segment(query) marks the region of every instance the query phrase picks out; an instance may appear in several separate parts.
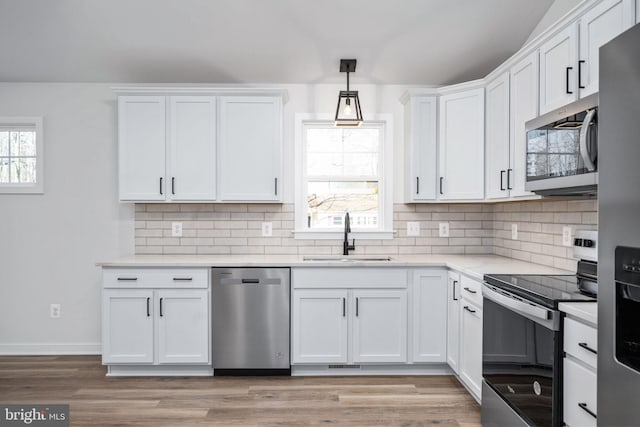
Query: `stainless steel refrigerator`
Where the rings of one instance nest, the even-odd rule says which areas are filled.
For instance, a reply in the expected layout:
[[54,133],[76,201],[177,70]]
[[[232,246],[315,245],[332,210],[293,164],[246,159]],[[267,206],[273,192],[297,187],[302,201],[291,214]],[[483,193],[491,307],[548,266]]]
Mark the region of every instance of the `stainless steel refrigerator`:
[[636,25],[600,49],[599,161],[599,178],[598,201],[599,208],[598,319],[598,426],[640,426],[640,285],[640,269],[640,187],[640,25]]

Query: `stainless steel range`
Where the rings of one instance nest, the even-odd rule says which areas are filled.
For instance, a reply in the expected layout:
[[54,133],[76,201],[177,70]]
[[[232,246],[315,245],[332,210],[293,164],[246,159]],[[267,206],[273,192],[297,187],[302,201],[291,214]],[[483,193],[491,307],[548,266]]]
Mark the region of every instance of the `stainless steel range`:
[[579,261],[577,275],[485,275],[483,290],[483,357],[482,426],[542,426],[557,427],[562,426],[562,322],[558,306],[560,302],[593,301],[597,287],[596,279],[597,232],[576,232],[574,254],[588,258]]

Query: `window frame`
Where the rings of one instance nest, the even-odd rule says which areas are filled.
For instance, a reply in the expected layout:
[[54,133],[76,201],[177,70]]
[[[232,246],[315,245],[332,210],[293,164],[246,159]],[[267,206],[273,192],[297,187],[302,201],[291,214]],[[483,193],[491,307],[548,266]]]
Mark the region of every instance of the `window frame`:
[[[353,223],[350,238],[386,240],[394,238],[393,222],[393,116],[389,114],[380,114],[365,122],[361,125],[379,128],[381,137],[379,154],[378,189],[380,212],[379,226],[375,229],[365,228],[358,229]],[[315,124],[326,126],[333,126],[333,117],[326,115],[302,114],[295,114],[295,187],[295,220],[294,239],[342,239],[344,231],[340,229],[310,229],[306,228],[307,210],[307,201],[306,146],[305,148],[306,137],[304,133],[307,126]]]
[[44,156],[43,117],[0,117],[0,129],[6,127],[31,127],[35,129],[36,139],[36,180],[35,184],[29,183],[0,183],[0,194],[44,194]]

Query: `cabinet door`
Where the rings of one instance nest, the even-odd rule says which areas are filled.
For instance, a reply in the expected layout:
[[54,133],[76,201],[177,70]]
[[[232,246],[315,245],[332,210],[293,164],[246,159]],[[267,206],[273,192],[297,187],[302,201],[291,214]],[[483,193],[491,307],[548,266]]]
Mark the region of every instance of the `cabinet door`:
[[408,101],[408,110],[405,117],[407,121],[405,129],[407,133],[406,160],[408,186],[407,184],[408,201],[436,200],[437,162],[437,135],[436,131],[437,125],[437,98],[429,96],[415,96]]
[[292,324],[292,364],[311,363],[318,363],[325,364],[329,363],[342,364],[347,364],[348,324],[347,316],[349,308],[347,305],[348,291],[339,289],[335,290],[297,290],[293,291]]
[[412,313],[412,361],[417,362],[445,362],[447,357],[447,302],[447,271],[433,271],[425,270],[414,272],[412,288],[412,302],[413,308]]
[[569,358],[564,358],[563,363],[564,367],[563,380],[564,387],[563,394],[563,420],[568,427],[589,427],[597,425],[595,417],[585,410],[588,410],[597,415],[597,378],[595,372],[580,365]]
[[210,334],[209,325],[209,294],[207,290],[162,290],[157,292],[158,302],[157,312],[158,324],[158,360],[159,364],[170,363],[190,363],[207,364],[210,360],[209,355],[210,351],[209,338]]
[[353,350],[353,363],[367,363],[394,362],[407,363],[407,313],[406,290],[353,290],[353,306],[352,304],[353,334],[352,340]]
[[442,96],[440,100],[440,147],[439,160],[440,174],[438,187],[441,200],[484,199],[484,193],[484,89],[480,88],[459,93]]
[[578,95],[577,80],[577,54],[578,44],[576,24],[571,24],[562,31],[542,45],[540,49],[540,115],[576,100]]
[[153,347],[153,290],[126,290],[107,290],[103,291],[102,326],[103,364],[152,364],[154,359]]
[[527,161],[525,123],[538,115],[538,94],[539,74],[538,51],[536,50],[511,68],[510,73],[510,168],[507,179],[511,197],[530,196],[534,193],[525,191]]
[[281,185],[280,181],[282,132],[282,103],[279,97],[248,97],[220,97],[220,157],[219,161],[221,200],[268,201],[279,201],[281,196]]
[[119,173],[119,190],[120,200],[127,201],[154,201],[165,200],[166,194],[165,169],[165,115],[165,96],[119,96],[118,102]]
[[168,99],[170,103],[169,144],[169,155],[168,192],[172,200],[188,200],[211,201],[216,199],[216,98],[211,96],[173,96]]
[[447,362],[456,374],[459,374],[460,340],[460,274],[453,272],[449,272],[447,279],[447,331]]
[[580,97],[589,95],[598,91],[599,85],[598,79],[599,73],[599,48],[629,28],[634,24],[634,0],[606,0],[601,2],[584,14],[580,21],[580,82]]
[[507,176],[509,165],[509,116],[510,112],[509,105],[509,73],[505,72],[488,85],[486,91],[486,187],[486,198],[491,199],[508,197]]
[[460,376],[462,380],[477,397],[481,398],[482,362],[482,310],[464,299],[460,301],[462,306],[461,315],[460,362]]

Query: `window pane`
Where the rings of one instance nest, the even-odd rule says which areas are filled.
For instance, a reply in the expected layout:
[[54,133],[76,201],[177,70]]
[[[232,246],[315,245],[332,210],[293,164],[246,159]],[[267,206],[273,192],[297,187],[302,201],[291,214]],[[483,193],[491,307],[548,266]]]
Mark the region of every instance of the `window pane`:
[[9,132],[5,131],[0,131],[0,156],[8,156],[9,154]]
[[0,183],[9,183],[9,162],[8,158],[0,158]]
[[344,174],[352,176],[377,176],[378,172],[378,158],[377,153],[351,153],[344,155]]
[[36,158],[10,158],[10,182],[15,183],[36,183]]
[[35,131],[21,131],[19,134],[19,151],[15,152],[12,149],[12,156],[36,156]]
[[344,152],[377,152],[379,144],[379,129],[344,129]]
[[309,153],[307,157],[307,174],[314,176],[339,176],[343,175],[343,164],[342,155],[339,153]]
[[330,129],[316,128],[316,129],[307,129],[307,153],[330,152],[337,153],[342,152],[342,135],[339,129]]
[[311,228],[343,228],[343,219],[346,211],[350,212],[351,222],[355,228],[377,228],[379,220],[378,203],[378,182],[374,181],[338,182],[334,181],[323,181],[319,182],[309,182],[307,191],[308,199],[307,225]]

